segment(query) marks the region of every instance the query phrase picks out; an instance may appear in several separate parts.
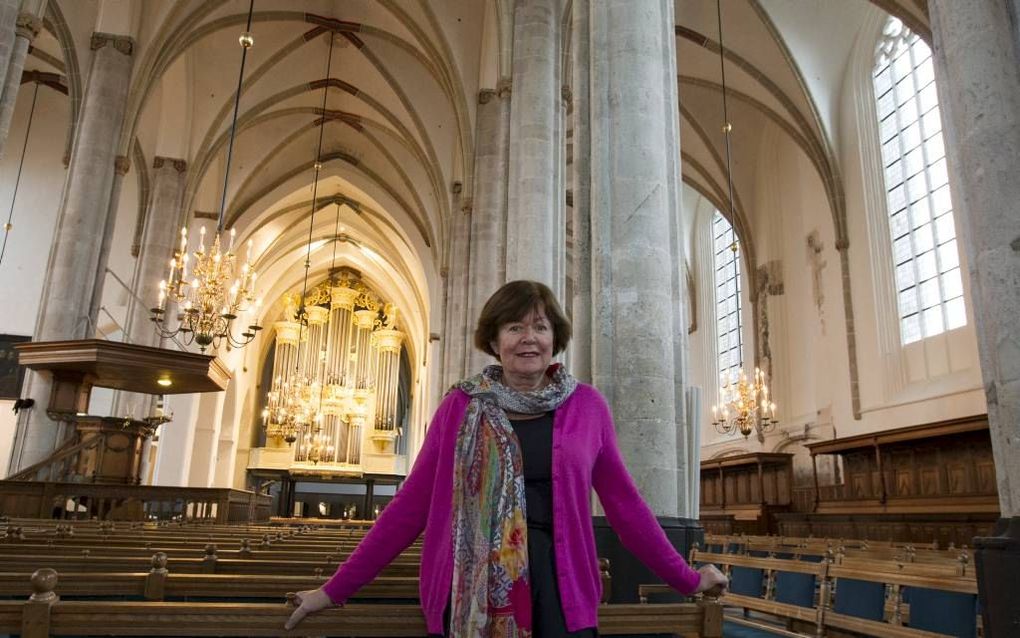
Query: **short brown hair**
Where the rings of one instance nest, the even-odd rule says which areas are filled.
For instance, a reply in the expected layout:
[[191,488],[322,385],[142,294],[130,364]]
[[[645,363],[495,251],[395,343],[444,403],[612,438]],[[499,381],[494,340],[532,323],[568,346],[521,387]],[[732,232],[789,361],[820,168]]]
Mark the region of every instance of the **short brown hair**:
[[476,348],[498,359],[498,354],[491,348],[491,343],[497,340],[500,328],[505,324],[522,320],[534,309],[542,308],[553,329],[553,355],[558,354],[565,349],[571,337],[572,331],[571,325],[550,289],[538,281],[518,280],[507,283],[497,290],[486,302],[479,317],[474,335],[474,344]]

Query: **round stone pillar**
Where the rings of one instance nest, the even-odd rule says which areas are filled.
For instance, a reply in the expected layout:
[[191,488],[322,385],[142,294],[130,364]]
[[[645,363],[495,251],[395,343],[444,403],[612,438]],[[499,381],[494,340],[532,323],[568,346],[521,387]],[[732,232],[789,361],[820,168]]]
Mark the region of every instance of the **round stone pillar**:
[[986,398],[1002,520],[996,537],[975,540],[977,569],[986,636],[996,638],[1015,635],[1020,619],[1020,591],[1015,586],[1016,574],[1020,569],[1020,184],[1016,169],[1017,150],[1020,146],[1020,67],[1018,33],[1011,25],[1010,10],[1016,19],[1017,0],[931,0],[929,5],[932,22],[936,76],[958,233],[966,250],[971,276],[971,300]]
[[573,294],[570,300],[573,337],[571,344],[570,365],[572,374],[582,381],[591,383],[591,332],[592,326],[591,309],[591,201],[590,190],[591,168],[590,85],[590,25],[589,6],[587,2],[575,2],[572,7],[571,40],[572,76],[572,160],[571,164],[572,214],[572,268]]
[[134,285],[136,297],[131,304],[132,308],[126,328],[132,343],[146,345],[158,345],[160,341],[150,320],[150,310],[158,301],[159,281],[167,277],[168,265],[177,244],[187,164],[184,160],[156,156],[153,163],[150,201],[146,214]]
[[0,97],[0,154],[5,148],[21,82],[25,61],[28,50],[41,28],[43,22],[36,14],[29,12],[18,13],[15,27],[13,44]]
[[471,249],[471,200],[462,198],[458,190],[454,196],[450,235],[451,241],[446,281],[446,300],[444,338],[444,385],[448,387],[465,377],[465,361],[468,345],[466,341],[467,327],[468,273]]
[[935,0],[931,3],[938,92],[943,119],[953,199],[957,222],[970,265],[972,303],[989,414],[1001,510],[1004,517],[1020,516],[1020,321],[1020,181],[1016,177],[1016,157],[1020,142],[1020,69],[1004,0],[975,0],[969,3]]
[[[157,304],[159,291],[158,283],[168,275],[168,263],[175,249],[185,181],[186,161],[156,156],[153,163],[151,194],[145,217],[139,256],[136,263],[133,296],[128,305],[129,309],[125,330],[130,343],[151,346],[160,346],[162,341],[150,321],[150,309]],[[140,419],[149,416],[154,406],[155,397],[151,395],[123,392],[117,394],[114,404],[114,415],[129,415]]]
[[593,323],[592,367],[594,384],[607,395],[615,417],[621,449],[642,493],[656,515],[675,517],[678,513],[677,433],[683,421],[682,398],[677,396],[676,381],[683,373],[676,365],[674,326],[680,274],[676,261],[680,228],[678,217],[680,178],[677,93],[672,0],[658,0],[636,3],[625,0],[590,2],[591,36],[591,247]]
[[475,179],[473,208],[470,220],[471,243],[467,319],[468,353],[465,373],[469,376],[477,373],[493,359],[487,355],[473,347],[473,335],[477,320],[484,304],[505,280],[505,248],[504,235],[507,206],[507,177],[510,110],[510,81],[503,81],[497,90],[484,90],[479,93],[476,115]]
[[562,0],[516,0],[514,9],[513,88],[510,119],[508,201],[506,232],[506,280],[531,279],[547,284],[558,297],[562,295],[564,279],[565,231],[564,225],[565,192],[563,173],[563,117],[561,87],[561,40]]
[[[124,116],[132,66],[133,40],[129,37],[96,32],[91,36],[93,58],[79,117],[78,131],[72,151],[40,305],[34,341],[46,341],[88,338],[94,334],[95,317],[109,251],[108,243],[112,228],[111,212],[117,204],[113,199],[117,172],[126,172],[126,158],[116,158],[116,147]],[[10,470],[15,471],[45,459],[61,441],[61,429],[47,417],[45,408],[49,401],[50,383],[38,374],[29,373],[24,392],[35,400],[35,406],[19,421]]]

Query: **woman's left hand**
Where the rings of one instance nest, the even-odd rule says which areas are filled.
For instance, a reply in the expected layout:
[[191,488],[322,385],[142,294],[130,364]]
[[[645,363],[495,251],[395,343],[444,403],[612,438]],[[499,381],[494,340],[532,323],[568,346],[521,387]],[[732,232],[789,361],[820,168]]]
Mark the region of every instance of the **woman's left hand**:
[[697,588],[694,593],[704,593],[710,596],[717,597],[724,594],[728,586],[728,579],[715,565],[707,564],[698,569],[700,580]]

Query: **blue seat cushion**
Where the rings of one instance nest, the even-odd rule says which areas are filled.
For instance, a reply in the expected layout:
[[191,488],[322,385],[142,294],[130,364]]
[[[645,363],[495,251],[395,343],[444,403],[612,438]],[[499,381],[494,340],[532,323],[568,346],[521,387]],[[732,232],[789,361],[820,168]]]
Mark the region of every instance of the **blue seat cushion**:
[[809,574],[777,571],[775,581],[775,601],[810,608],[814,607],[815,575]]
[[976,638],[977,595],[916,587],[910,587],[909,591],[910,617],[910,627],[918,629],[951,635],[960,638]]
[[763,569],[735,566],[731,568],[729,590],[733,593],[746,596],[757,597],[761,597],[762,593]]
[[883,621],[885,587],[883,583],[844,578],[839,578],[836,585],[834,611],[837,613],[875,621]]

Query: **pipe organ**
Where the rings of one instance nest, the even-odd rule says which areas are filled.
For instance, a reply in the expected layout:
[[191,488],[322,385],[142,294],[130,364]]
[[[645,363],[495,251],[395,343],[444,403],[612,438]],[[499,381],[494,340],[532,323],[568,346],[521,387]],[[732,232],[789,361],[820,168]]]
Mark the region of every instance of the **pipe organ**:
[[267,437],[276,449],[286,444],[293,444],[291,467],[356,471],[364,470],[364,455],[393,455],[401,429],[397,398],[404,333],[398,329],[398,313],[394,304],[382,302],[375,293],[349,272],[343,270],[339,279],[323,282],[305,296],[303,305],[294,297],[284,297],[284,318],[274,324],[276,339],[272,383],[263,417]]

